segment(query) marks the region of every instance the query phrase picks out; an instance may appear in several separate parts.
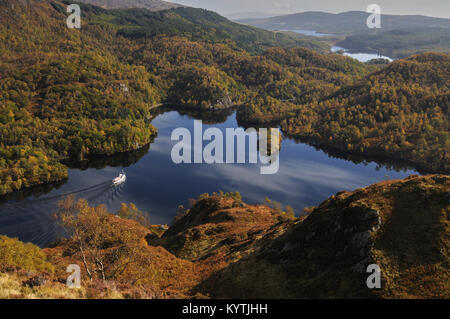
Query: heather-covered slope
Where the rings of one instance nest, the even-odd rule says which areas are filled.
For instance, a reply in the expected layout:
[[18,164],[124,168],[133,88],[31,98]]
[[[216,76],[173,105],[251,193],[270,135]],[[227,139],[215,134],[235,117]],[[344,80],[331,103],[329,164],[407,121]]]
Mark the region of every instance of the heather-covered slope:
[[215,194],[211,195],[202,195],[193,207],[181,218],[165,232],[160,240],[155,242],[164,246],[178,257],[194,261],[201,261],[211,265],[228,263],[252,252],[260,246],[260,240],[264,238],[268,240],[276,237],[283,232],[297,220],[293,217],[264,205],[248,205],[242,202],[239,195],[237,197],[232,194]]
[[[200,290],[206,289],[215,297],[274,298],[355,298],[365,297],[388,298],[449,298],[450,285],[449,250],[450,246],[449,187],[449,176],[428,176],[424,177],[411,177],[404,180],[383,182],[351,192],[341,192],[322,203],[304,220],[293,225],[281,236],[270,242],[261,241],[261,246],[251,255],[231,264],[200,285]],[[366,267],[370,264],[376,264],[381,268],[382,289],[369,290],[366,285]]]
[[[433,175],[423,177],[413,176],[399,181],[386,181],[350,192],[343,191],[326,200],[306,217],[295,218],[277,209],[262,205],[246,205],[236,193],[204,195],[165,232],[155,225],[148,228],[129,218],[137,215],[136,208],[124,207],[118,217],[108,214],[104,207],[89,208],[84,201],[75,203],[68,200],[61,211],[80,214],[72,220],[83,225],[81,237],[73,236],[42,252],[36,247],[0,237],[0,295],[8,297],[7,292],[11,291],[25,298],[33,296],[74,297],[74,293],[67,290],[59,282],[64,282],[67,275],[65,271],[68,264],[76,263],[82,266],[83,287],[75,296],[83,298],[131,297],[136,298],[207,297],[236,298],[449,298],[450,285],[449,250],[450,246],[449,191],[449,177]],[[369,290],[366,285],[366,266],[377,263],[381,271],[381,289]],[[29,258],[18,258],[27,250],[31,253]],[[82,252],[78,247],[79,240],[85,244]],[[83,267],[83,252],[87,258],[87,266]],[[90,281],[86,269],[94,270]]]

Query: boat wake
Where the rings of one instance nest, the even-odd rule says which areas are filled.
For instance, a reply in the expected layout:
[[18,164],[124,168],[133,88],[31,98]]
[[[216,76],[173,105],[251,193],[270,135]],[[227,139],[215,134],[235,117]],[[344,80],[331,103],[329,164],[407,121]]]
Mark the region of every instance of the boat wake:
[[4,234],[10,237],[16,237],[25,242],[31,242],[39,246],[43,247],[47,246],[56,239],[64,235],[63,229],[54,221],[54,214],[57,210],[57,202],[65,197],[73,195],[77,198],[85,198],[91,206],[97,206],[103,204],[107,205],[123,195],[124,193],[124,184],[113,186],[110,180],[98,184],[81,189],[76,190],[39,198],[7,203],[0,205],[0,234]]
[[83,193],[90,191],[95,191],[98,189],[102,189],[106,186],[111,186],[111,181],[106,181],[108,182],[103,182],[89,187],[73,191],[54,195],[55,196],[50,196],[33,199],[23,200],[19,202],[7,203],[3,204],[0,208],[0,213],[3,208],[9,209],[13,209],[20,208],[26,206],[35,204],[41,202],[47,202],[61,199],[68,196]]

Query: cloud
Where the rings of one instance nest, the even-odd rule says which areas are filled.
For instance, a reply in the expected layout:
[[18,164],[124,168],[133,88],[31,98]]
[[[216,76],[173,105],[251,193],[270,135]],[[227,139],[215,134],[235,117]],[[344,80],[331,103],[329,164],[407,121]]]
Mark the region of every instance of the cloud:
[[317,204],[339,190],[352,190],[360,187],[368,182],[358,174],[354,174],[349,170],[322,163],[298,159],[291,159],[285,160],[281,159],[280,170],[276,175],[261,175],[259,169],[259,164],[251,165],[226,164],[214,165],[214,168],[203,167],[195,171],[196,178],[209,178],[223,181],[219,186],[226,190],[241,190],[242,194],[248,199],[254,202],[261,202],[265,195],[271,198],[286,198],[285,204],[290,204],[299,207],[310,206],[312,201]]

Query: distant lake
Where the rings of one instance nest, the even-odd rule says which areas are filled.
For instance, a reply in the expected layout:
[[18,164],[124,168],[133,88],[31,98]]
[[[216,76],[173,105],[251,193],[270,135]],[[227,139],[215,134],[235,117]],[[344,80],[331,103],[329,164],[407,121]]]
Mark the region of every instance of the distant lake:
[[[331,53],[332,52],[344,51],[343,55],[351,57],[361,62],[367,62],[373,59],[376,59],[381,58],[386,59],[390,61],[393,61],[393,59],[389,57],[371,53],[366,53],[350,52],[346,49],[341,47],[335,46],[334,45],[331,49]],[[334,35],[317,32],[313,30],[300,30],[296,29],[294,30],[282,30],[285,31],[290,31],[309,36],[318,37],[332,36]]]
[[386,59],[392,62],[394,60],[393,59],[389,57],[376,54],[368,53],[351,53],[346,49],[337,46],[333,46],[331,49],[332,52],[344,51],[343,55],[351,57],[361,62],[367,62],[373,59],[380,59],[378,58]]
[[[304,207],[319,204],[330,196],[342,190],[353,190],[386,179],[402,178],[418,172],[409,169],[395,170],[380,166],[373,162],[361,162],[332,157],[323,151],[285,137],[282,142],[280,154],[280,169],[276,175],[260,175],[260,164],[174,164],[171,159],[171,149],[176,142],[170,139],[172,130],[179,127],[185,127],[192,131],[194,119],[203,119],[203,128],[216,127],[223,131],[227,128],[239,127],[235,112],[230,110],[219,113],[208,112],[204,113],[180,111],[168,109],[157,112],[152,122],[158,129],[158,135],[149,148],[134,153],[122,154],[109,158],[99,158],[83,165],[78,164],[69,169],[69,179],[65,182],[55,185],[40,187],[4,198],[0,205],[0,233],[43,246],[47,245],[60,235],[60,231],[52,216],[58,201],[66,195],[72,193],[79,198],[85,198],[93,205],[105,204],[111,212],[116,212],[122,203],[134,203],[142,210],[149,212],[151,222],[155,224],[165,224],[171,222],[176,213],[177,206],[181,204],[188,208],[188,198],[197,198],[199,194],[220,191],[239,191],[246,202],[253,204],[261,203],[266,197],[292,206],[298,215]],[[127,182],[117,187],[111,186],[111,180],[116,177],[123,167],[127,175]]]
[[333,36],[330,34],[328,34],[317,32],[313,30],[308,30],[296,29],[294,30],[281,30],[284,31],[289,31],[305,35],[310,36],[318,37]]

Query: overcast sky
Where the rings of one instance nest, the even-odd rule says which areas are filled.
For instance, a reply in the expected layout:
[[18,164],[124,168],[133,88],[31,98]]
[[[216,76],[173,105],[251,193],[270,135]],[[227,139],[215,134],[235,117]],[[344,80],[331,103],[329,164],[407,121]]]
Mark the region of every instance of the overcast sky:
[[205,8],[218,12],[224,15],[230,15],[246,13],[266,13],[275,15],[301,12],[308,11],[343,12],[352,10],[365,11],[368,5],[374,3],[379,5],[384,13],[389,14],[400,14],[404,15],[417,14],[438,17],[450,18],[450,0],[171,0],[174,2],[185,4],[189,6]]

